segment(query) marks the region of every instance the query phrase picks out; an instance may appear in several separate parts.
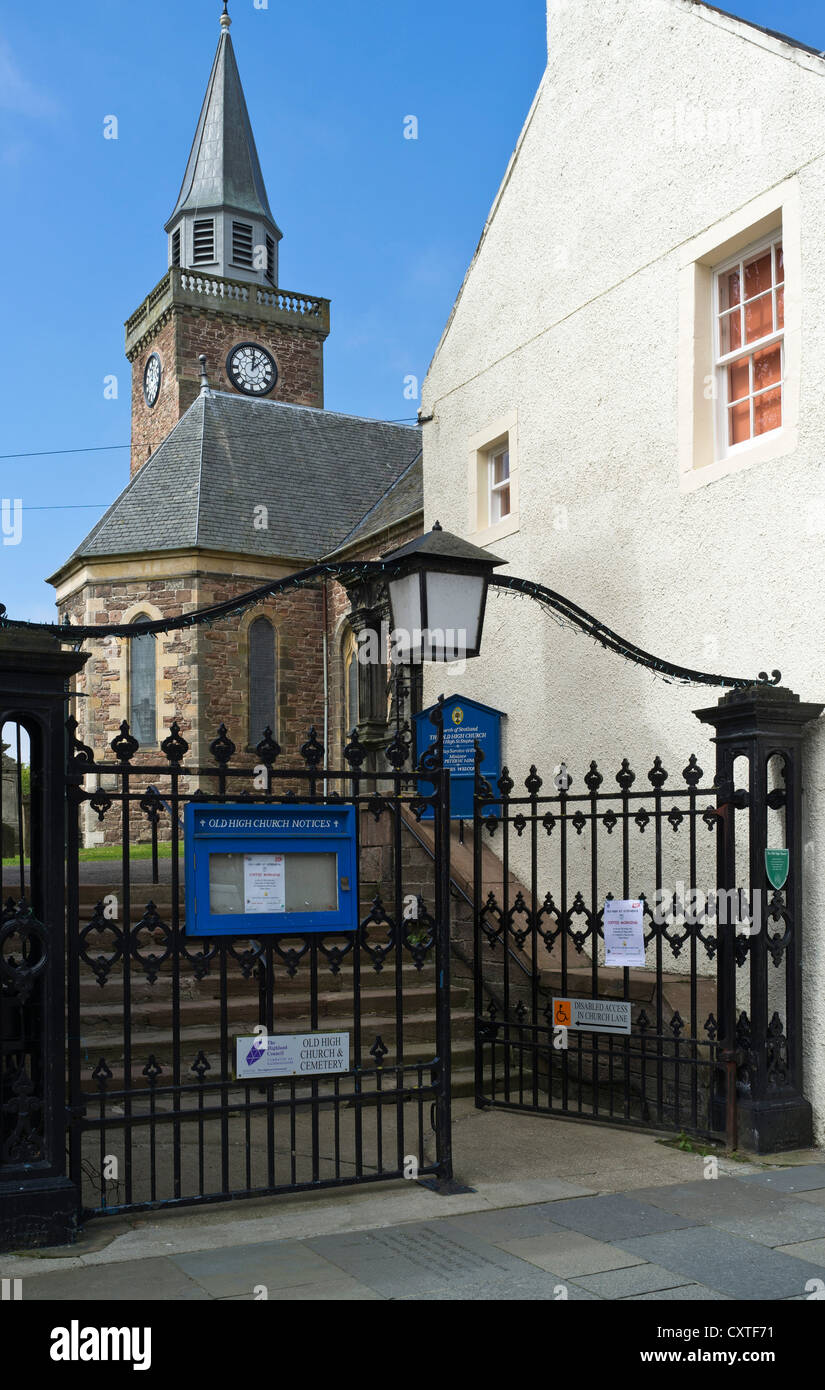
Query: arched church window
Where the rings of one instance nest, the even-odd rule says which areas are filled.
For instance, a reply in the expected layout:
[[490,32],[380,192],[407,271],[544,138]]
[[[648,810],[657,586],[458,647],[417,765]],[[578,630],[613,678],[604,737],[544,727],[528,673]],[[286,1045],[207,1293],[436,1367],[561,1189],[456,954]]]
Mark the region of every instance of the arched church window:
[[[156,740],[156,639],[150,634],[144,634],[131,640],[129,644],[129,721],[131,732],[141,745],[153,744]],[[132,620],[136,623],[150,621],[148,614],[139,614]]]
[[276,652],[274,628],[267,618],[259,617],[250,625],[248,637],[249,649],[249,721],[250,741],[254,746],[261,740],[267,727],[277,733],[276,704]]
[[359,702],[357,646],[354,633],[351,628],[347,627],[342,642],[342,653],[344,677],[344,687],[343,698],[345,722],[344,733],[346,742],[359,722],[360,715]]

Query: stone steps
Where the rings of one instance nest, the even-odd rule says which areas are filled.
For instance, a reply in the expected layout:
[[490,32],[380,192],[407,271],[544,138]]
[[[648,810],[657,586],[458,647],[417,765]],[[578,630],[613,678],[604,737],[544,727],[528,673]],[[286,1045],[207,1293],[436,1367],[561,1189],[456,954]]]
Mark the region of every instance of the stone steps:
[[[218,1002],[181,1000],[180,1006],[181,1037],[198,1038],[198,1046],[204,1046],[216,1037],[219,1026]],[[141,1046],[153,1046],[155,1040],[171,1040],[171,1009],[161,1005],[143,1004],[130,1008],[132,1036],[140,1039]],[[93,1009],[89,1007],[81,1013],[81,1036],[88,1044],[93,1039],[103,1043],[122,1039],[124,1012],[122,1006],[101,1005]],[[361,1018],[363,1032],[388,1032],[392,1037],[396,1029],[396,1015],[391,1001],[384,999],[374,1000],[367,996],[362,998]],[[433,1032],[433,1009],[430,999],[421,995],[412,999],[406,999],[402,1022],[405,1037],[416,1038]],[[229,1030],[235,1033],[252,1032],[259,1022],[258,1000],[249,998],[227,1001],[226,1011]],[[341,998],[329,997],[318,1001],[318,1031],[353,1031],[352,1010],[341,1011]],[[307,1026],[307,1013],[296,1008],[291,1011],[277,1007],[274,1026],[278,1032],[285,1031],[288,1023],[296,1033]],[[463,1026],[472,1027],[472,1012],[456,1004],[452,1009],[453,1034],[458,1037]]]
[[[140,987],[134,981],[130,996],[133,1026],[148,1027],[171,1015],[171,980],[161,978],[154,987],[147,984]],[[204,982],[185,977],[181,981],[179,1002],[182,1015],[198,1021],[216,1016],[220,997],[216,982],[209,977]],[[122,990],[109,988],[102,990],[95,984],[82,993],[81,1016],[92,1025],[96,1020],[122,1018],[123,1012]],[[382,1011],[388,1014],[394,1014],[396,994],[393,981],[380,979],[376,985],[363,981],[360,993],[362,1012]],[[275,999],[275,1012],[282,1018],[299,1019],[305,1017],[308,1010],[308,1001],[305,991],[283,990],[279,987]],[[434,983],[405,981],[403,995],[404,1011],[420,1012],[432,1006]],[[324,989],[317,995],[318,1013],[325,1016],[332,1011],[342,1012],[352,1001],[352,989]],[[228,992],[227,1005],[231,1012],[240,1009],[257,1014],[259,998],[255,982],[241,981],[247,987]],[[450,990],[451,1008],[457,1010],[467,1006],[469,991],[465,985],[456,984]]]
[[[150,982],[139,962],[131,961],[130,996],[133,1008],[140,1004],[167,1001],[170,1008],[173,984],[173,969],[171,959],[159,965],[156,981]],[[119,963],[108,972],[102,987],[86,964],[81,966],[79,993],[82,1009],[104,1003],[123,1001],[123,970]],[[213,960],[209,973],[197,979],[190,962],[182,961],[180,967],[180,998],[216,1000],[220,997],[220,965]],[[276,999],[285,1001],[297,997],[308,998],[309,964],[305,959],[295,976],[289,976],[283,964],[278,964],[273,987]],[[381,971],[375,971],[370,961],[362,963],[360,975],[361,996],[385,993],[395,996],[395,968],[388,962]],[[325,964],[319,971],[320,994],[353,997],[354,973],[352,966],[342,966],[338,974],[333,974]],[[243,997],[258,998],[259,984],[255,973],[247,978],[234,960],[227,970],[226,987],[228,999]],[[401,977],[404,996],[426,988],[432,991],[435,986],[434,966],[416,970],[412,962],[405,962]],[[467,983],[454,982],[454,988],[467,990]],[[90,955],[93,961],[97,952],[91,949]]]

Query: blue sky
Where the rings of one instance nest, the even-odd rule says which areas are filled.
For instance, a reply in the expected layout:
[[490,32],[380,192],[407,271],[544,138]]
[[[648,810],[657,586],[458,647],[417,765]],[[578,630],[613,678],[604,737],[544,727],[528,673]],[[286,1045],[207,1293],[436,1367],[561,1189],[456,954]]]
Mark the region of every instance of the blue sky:
[[[0,497],[24,500],[22,543],[0,547],[0,598],[13,616],[53,621],[53,591],[44,582],[85,534],[128,479],[128,448],[129,434],[129,366],[123,354],[123,322],[166,272],[165,221],[174,206],[219,34],[220,0],[166,0],[164,7],[99,0],[40,0],[36,6],[6,6],[0,36],[0,162],[4,215],[0,220],[3,331],[0,335],[0,456],[78,449],[82,452],[0,459]],[[351,0],[312,0],[312,4],[231,0],[232,34],[274,215],[283,231],[280,278],[284,288],[331,297],[334,321],[326,358],[327,407],[392,419],[414,416],[416,405],[403,397],[406,374],[423,378],[546,62],[544,0]],[[825,49],[825,13],[810,0],[771,6],[762,0],[737,0],[736,13]],[[412,113],[420,119],[419,141],[403,139],[403,120]],[[104,117],[118,118],[119,140],[103,139]],[[119,399],[104,399],[104,377],[118,376]]]

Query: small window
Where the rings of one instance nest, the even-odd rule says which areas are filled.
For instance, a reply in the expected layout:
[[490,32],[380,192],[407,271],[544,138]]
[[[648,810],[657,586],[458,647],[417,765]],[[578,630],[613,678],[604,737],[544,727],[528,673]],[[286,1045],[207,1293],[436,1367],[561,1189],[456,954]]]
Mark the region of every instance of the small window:
[[715,279],[715,357],[719,408],[717,453],[722,456],[782,426],[785,370],[784,355],[784,263],[781,233],[774,237],[718,269]]
[[509,443],[492,450],[489,456],[489,524],[493,525],[511,515],[510,463]]
[[179,228],[172,234],[171,262],[173,266],[180,266],[181,262],[181,232]]
[[[129,721],[131,733],[143,747],[156,742],[156,639],[150,634],[143,634],[129,641]],[[147,614],[139,614],[132,620],[136,623],[151,621]]]
[[232,227],[233,231],[233,263],[238,266],[251,269],[253,265],[253,227],[249,224],[233,221]]
[[493,420],[468,440],[468,463],[467,484],[469,509],[468,534],[479,537],[479,544],[484,545],[519,531],[519,488],[518,413],[515,409]]
[[193,232],[193,265],[215,262],[215,228],[213,219],[195,220]]
[[266,235],[266,259],[267,263],[266,276],[273,285],[275,284],[275,242],[273,237]]
[[248,635],[249,651],[249,719],[250,741],[253,746],[261,741],[267,728],[276,733],[276,652],[274,627],[265,617],[257,618],[250,626]]

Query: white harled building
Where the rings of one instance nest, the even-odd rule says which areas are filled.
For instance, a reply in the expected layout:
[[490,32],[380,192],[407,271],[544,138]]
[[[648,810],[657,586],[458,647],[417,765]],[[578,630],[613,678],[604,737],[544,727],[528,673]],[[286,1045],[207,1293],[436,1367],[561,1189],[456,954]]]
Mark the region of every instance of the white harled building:
[[[811,702],[825,699],[822,623],[825,594],[825,54],[693,0],[548,0],[548,65],[422,390],[426,516],[505,558],[507,572],[547,584],[647,651],[686,667],[743,677],[780,668],[783,683]],[[563,759],[580,783],[592,758],[609,779],[626,756],[643,782],[655,754],[677,774],[693,751],[711,775],[714,751],[692,711],[715,702],[715,692],[669,684],[549,620],[536,605],[490,594],[482,653],[462,678],[462,693],[508,712],[506,760],[518,781],[535,761],[546,778]],[[820,1143],[825,1137],[825,729],[808,733],[805,772],[805,978],[806,1084]]]

